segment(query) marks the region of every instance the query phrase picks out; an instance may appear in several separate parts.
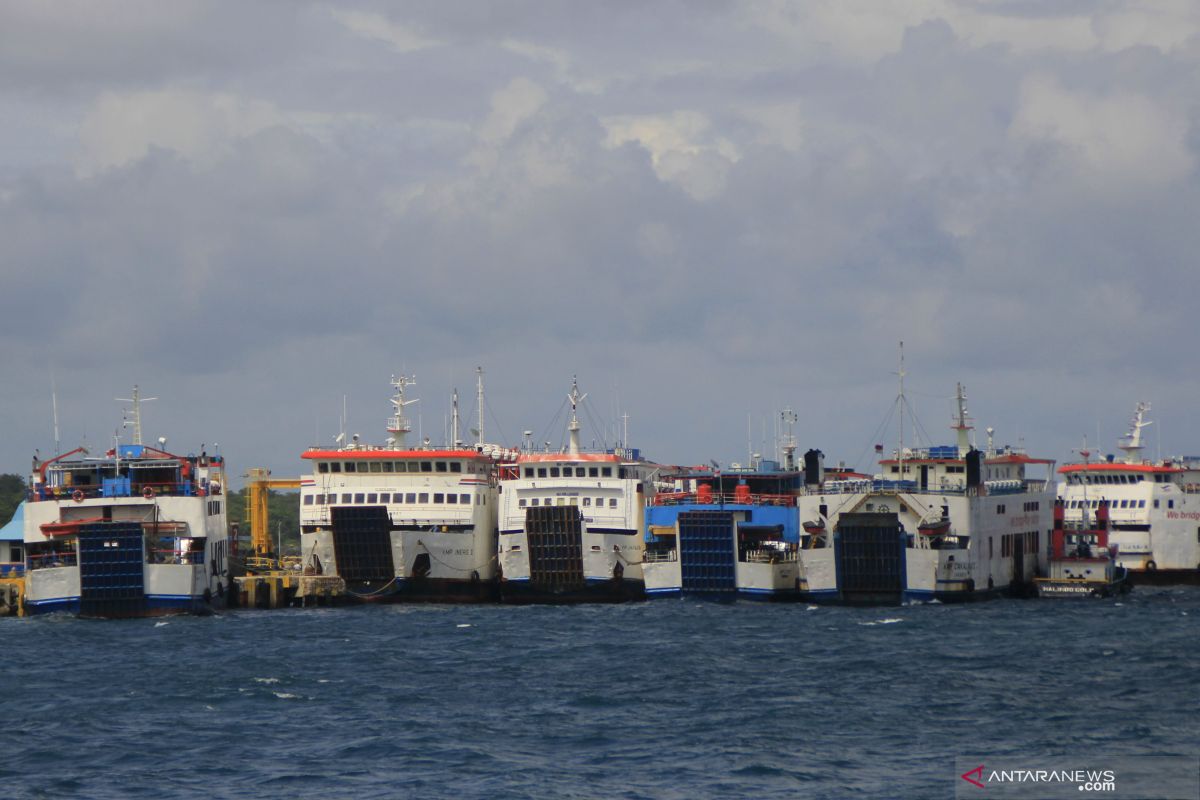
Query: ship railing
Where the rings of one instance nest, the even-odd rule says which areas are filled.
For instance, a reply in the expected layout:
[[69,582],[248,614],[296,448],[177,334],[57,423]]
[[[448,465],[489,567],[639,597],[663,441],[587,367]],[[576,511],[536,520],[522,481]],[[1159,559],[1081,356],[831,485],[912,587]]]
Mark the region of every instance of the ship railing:
[[754,548],[743,551],[741,561],[748,563],[790,563],[798,560],[798,550],[790,546],[784,549],[770,547],[764,548]]
[[661,563],[674,562],[678,560],[678,552],[674,549],[664,551],[646,550],[643,555],[643,563]]
[[752,493],[741,495],[726,493],[701,494],[694,492],[669,492],[656,494],[650,504],[656,506],[697,505],[753,505],[786,507],[797,505],[797,497],[793,495]]
[[120,497],[175,496],[220,495],[221,491],[219,483],[199,484],[193,481],[180,482],[155,482],[119,483],[99,485],[93,484],[79,484],[51,486],[41,485],[30,491],[28,498],[31,502],[54,500],[62,501]]
[[41,569],[78,566],[77,554],[73,552],[49,552],[41,554],[31,554],[28,558],[28,569],[32,571]]
[[173,565],[188,566],[203,565],[205,562],[203,549],[184,551],[182,552],[174,548],[156,548],[148,550],[148,563],[152,565]]
[[25,562],[5,562],[0,564],[0,578],[11,578],[20,577],[25,574]]

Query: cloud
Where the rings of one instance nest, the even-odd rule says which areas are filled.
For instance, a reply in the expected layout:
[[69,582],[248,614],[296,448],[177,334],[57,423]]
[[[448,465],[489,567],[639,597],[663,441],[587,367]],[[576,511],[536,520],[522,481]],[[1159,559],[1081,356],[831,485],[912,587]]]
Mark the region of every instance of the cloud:
[[411,53],[440,45],[437,40],[425,37],[411,27],[396,22],[381,14],[340,9],[335,8],[329,12],[337,22],[356,35],[365,38],[385,42],[401,53]]
[[1084,183],[1107,191],[1123,191],[1133,185],[1152,186],[1186,179],[1194,169],[1195,160],[1185,143],[1189,120],[1146,96],[1121,92],[1102,95],[1067,91],[1051,76],[1035,75],[1026,80],[1022,87],[1019,107],[1011,127],[1012,136],[1032,142],[1046,142],[1063,147],[1074,169]]

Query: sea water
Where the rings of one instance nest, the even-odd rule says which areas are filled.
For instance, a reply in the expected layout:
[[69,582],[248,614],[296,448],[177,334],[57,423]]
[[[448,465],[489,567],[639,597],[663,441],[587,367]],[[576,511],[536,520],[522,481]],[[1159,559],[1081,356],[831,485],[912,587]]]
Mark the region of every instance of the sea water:
[[1200,588],[1139,588],[1124,599],[1081,601],[1000,600],[983,604],[853,608],[666,600],[609,606],[537,607],[398,605],[334,609],[226,612],[208,616],[98,622],[58,616],[0,620],[4,650],[0,795],[23,798],[645,798],[952,797],[957,755],[1076,757],[1199,754],[1200,740]]

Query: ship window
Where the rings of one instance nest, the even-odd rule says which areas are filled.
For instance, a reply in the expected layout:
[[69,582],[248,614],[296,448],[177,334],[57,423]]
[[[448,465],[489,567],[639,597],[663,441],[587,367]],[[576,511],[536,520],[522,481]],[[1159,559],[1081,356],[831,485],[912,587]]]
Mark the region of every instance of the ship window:
[[341,462],[333,462],[329,465],[330,467],[330,471],[334,473],[341,473]]
[[602,467],[601,472],[603,477],[612,477],[612,467]]
[[365,497],[364,493],[355,493],[354,498],[354,503],[361,504],[365,502]]
[[446,496],[446,502],[450,504],[458,504],[458,495],[451,493]]
[[615,498],[610,498],[609,503],[610,508],[616,508],[618,504],[618,500],[614,497]]
[[444,493],[433,493],[433,502],[436,504],[442,504],[445,502],[445,498]]
[[1144,508],[1145,506],[1145,500],[1143,499],[1138,501],[1138,508]]
[[1158,499],[1154,499],[1153,502],[1153,508],[1159,508],[1160,504],[1160,502]]
[[591,505],[591,498],[589,497],[584,497],[582,502],[583,506],[587,507]]
[[429,493],[418,493],[418,503],[429,503]]
[[377,493],[368,493],[366,501],[369,504],[374,504],[379,502],[379,498]]
[[367,466],[369,472],[376,473],[380,473],[382,470],[382,466],[381,462],[370,462]]
[[560,477],[560,467],[551,467],[549,470],[549,477]]
[[434,471],[433,470],[432,462],[428,461],[421,461],[420,464],[420,471],[425,473]]
[[595,500],[595,505],[598,507],[603,507],[604,503],[604,501],[602,497],[597,497]]
[[460,504],[470,504],[471,502],[469,494],[460,494],[459,496],[460,500]]
[[379,502],[382,504],[388,504],[392,502],[390,493],[379,493]]
[[404,502],[409,504],[416,503],[416,493],[406,493]]
[[529,478],[534,478],[534,469],[531,467],[526,467],[524,470],[524,477]]
[[[312,505],[314,499],[313,495],[305,495],[303,501],[304,505]],[[211,507],[211,502],[210,505]]]
[[317,466],[318,466],[318,472],[323,474],[329,472],[329,464],[325,462],[319,462]]
[[523,499],[519,499],[518,504],[519,507],[523,508],[527,506],[527,502],[526,499],[522,498]]
[[597,467],[589,467],[588,470],[588,477],[598,477],[599,471]]
[[555,500],[557,500],[556,505],[561,506],[567,505],[566,504],[566,498],[562,497],[559,497]]
[[539,467],[537,470],[537,477],[542,478],[547,477],[547,471],[545,467]]
[[386,461],[384,462],[380,462],[380,471],[383,473],[389,473],[393,472],[393,462]]
[[462,473],[462,462],[450,462],[449,469],[451,473]]
[[343,493],[341,496],[341,503],[346,504],[351,503],[351,494],[347,493]]
[[344,472],[348,473],[352,473],[357,471],[357,466],[356,462],[345,462],[344,467]]
[[1169,510],[1174,508],[1174,501],[1175,500],[1172,499],[1168,500],[1168,506]]
[[578,498],[576,497],[571,497],[569,502],[571,506],[577,506],[578,504]]
[[997,514],[1004,514],[1006,511],[1006,504],[997,504]]
[[539,506],[539,499],[537,498],[533,498],[530,502],[531,506],[535,507]]
[[447,463],[443,461],[439,461],[435,463],[436,472],[442,473],[447,472]]

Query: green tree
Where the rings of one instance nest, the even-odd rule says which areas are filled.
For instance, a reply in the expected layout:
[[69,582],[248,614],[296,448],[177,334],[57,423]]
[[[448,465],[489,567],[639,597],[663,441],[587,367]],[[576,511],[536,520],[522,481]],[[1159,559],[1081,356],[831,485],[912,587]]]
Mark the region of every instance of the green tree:
[[0,526],[7,524],[11,519],[21,501],[25,500],[27,487],[24,478],[15,474],[0,474]]

